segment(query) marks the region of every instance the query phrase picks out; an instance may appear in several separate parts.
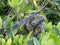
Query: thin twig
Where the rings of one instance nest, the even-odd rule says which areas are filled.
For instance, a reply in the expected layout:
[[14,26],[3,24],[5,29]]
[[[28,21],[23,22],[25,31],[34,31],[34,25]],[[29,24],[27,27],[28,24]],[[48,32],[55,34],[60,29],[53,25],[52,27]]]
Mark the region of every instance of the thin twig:
[[9,9],[6,14],[6,15],[10,16],[10,15],[13,10],[14,9],[9,8]]
[[41,8],[40,9],[39,11],[38,9],[38,13],[40,13],[46,6],[49,2],[48,2]]
[[45,0],[44,0],[42,6],[40,7],[43,7],[45,3]]

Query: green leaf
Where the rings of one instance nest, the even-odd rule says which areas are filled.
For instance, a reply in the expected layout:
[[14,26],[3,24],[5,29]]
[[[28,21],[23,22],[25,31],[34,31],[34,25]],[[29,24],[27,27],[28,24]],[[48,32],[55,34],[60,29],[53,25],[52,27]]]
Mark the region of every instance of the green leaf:
[[13,37],[14,41],[12,42],[16,45],[17,45],[19,41],[19,35],[17,35]]
[[39,41],[40,42],[45,35],[45,33],[43,32],[40,34]]
[[59,43],[60,41],[60,36],[59,38]]
[[44,45],[56,45],[53,39],[49,39]]
[[23,45],[23,35],[21,35],[19,39],[19,45]]
[[43,36],[41,41],[41,45],[44,45],[48,40],[49,39],[49,35],[47,34]]
[[29,39],[27,43],[27,45],[33,45],[33,40],[31,39]]
[[12,7],[14,8],[18,5],[19,1],[20,0],[11,0],[13,1],[8,0],[8,4]]
[[12,39],[10,38],[8,39],[6,44],[9,45],[13,44],[12,43]]
[[31,10],[32,6],[32,4],[28,4],[24,9],[24,12],[29,12],[27,11]]
[[10,26],[11,23],[14,17],[14,16],[10,17],[7,17],[6,24],[7,22],[7,26]]
[[2,18],[0,16],[0,30],[2,27]]
[[54,27],[54,30],[57,35],[59,35],[59,31],[56,26],[57,25],[52,26]]
[[27,43],[31,36],[32,32],[32,30],[28,35],[24,41],[24,44],[22,45],[27,45]]
[[6,43],[4,39],[2,38],[0,38],[2,45],[6,45]]
[[54,42],[57,44],[55,45],[59,45],[59,41],[57,36],[56,33],[52,32],[50,32],[49,35],[49,39],[54,39]]
[[35,45],[40,45],[38,40],[36,39],[38,38],[33,38],[34,44]]
[[52,23],[53,22],[49,22],[46,27],[47,32],[48,31],[52,30],[52,26],[53,28]]
[[57,25],[57,28],[60,32],[60,21]]
[[59,3],[55,1],[51,1],[52,5],[55,6],[53,5],[59,6]]
[[24,9],[27,3],[27,0],[20,0],[19,4],[17,8],[17,12],[18,12]]

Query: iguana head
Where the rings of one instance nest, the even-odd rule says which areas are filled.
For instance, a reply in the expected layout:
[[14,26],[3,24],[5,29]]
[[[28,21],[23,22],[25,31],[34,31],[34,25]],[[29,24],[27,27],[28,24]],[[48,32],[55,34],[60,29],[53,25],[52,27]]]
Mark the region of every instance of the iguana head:
[[30,20],[26,23],[26,27],[28,31],[34,30],[33,31],[34,35],[36,32],[36,34],[41,31],[42,31],[42,24],[44,20],[44,16],[40,15],[41,14],[36,14],[36,16],[35,16]]
[[37,26],[43,22],[44,20],[44,16],[37,14],[32,20],[31,25],[36,26]]

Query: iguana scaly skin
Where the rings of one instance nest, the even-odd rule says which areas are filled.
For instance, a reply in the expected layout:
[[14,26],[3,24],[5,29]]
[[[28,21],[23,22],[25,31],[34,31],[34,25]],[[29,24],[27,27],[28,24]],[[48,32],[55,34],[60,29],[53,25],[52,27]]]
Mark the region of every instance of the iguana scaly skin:
[[[35,35],[39,33],[40,31],[41,33],[42,27],[42,23],[44,20],[44,16],[43,16],[39,14],[33,13],[35,14],[31,14],[28,18],[24,18],[18,22],[18,23],[11,27],[13,31],[14,30],[19,27],[20,27],[20,31],[23,33],[23,32],[27,32],[28,34],[28,32],[33,31],[34,36]],[[5,33],[9,34],[8,33],[8,31],[9,31],[8,29]]]

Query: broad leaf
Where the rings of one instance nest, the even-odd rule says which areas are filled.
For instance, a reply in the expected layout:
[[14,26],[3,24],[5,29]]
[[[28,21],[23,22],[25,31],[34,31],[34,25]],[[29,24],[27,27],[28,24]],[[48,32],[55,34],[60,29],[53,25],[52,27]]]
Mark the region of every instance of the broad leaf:
[[19,45],[23,45],[23,35],[21,35],[19,39]]
[[19,1],[20,0],[11,0],[13,1],[8,0],[8,4],[12,7],[14,8],[18,5]]
[[12,40],[13,39],[9,38],[6,44],[9,45],[13,44],[12,43]]
[[53,39],[49,39],[44,45],[56,45]]
[[27,43],[31,36],[32,32],[30,32],[24,41],[24,44],[22,45],[27,45]]
[[40,45],[38,40],[36,39],[38,38],[33,38],[34,44],[35,45]]
[[46,29],[48,31],[52,30],[52,26],[53,28],[52,23],[53,22],[51,22],[47,24]]
[[2,18],[0,16],[0,30],[2,27]]
[[60,21],[57,25],[58,30],[60,31]]

